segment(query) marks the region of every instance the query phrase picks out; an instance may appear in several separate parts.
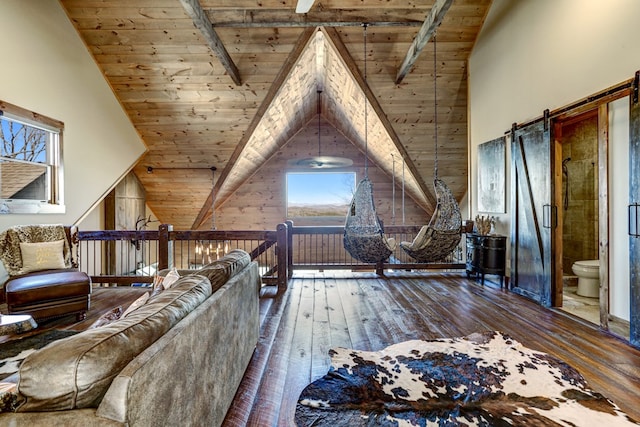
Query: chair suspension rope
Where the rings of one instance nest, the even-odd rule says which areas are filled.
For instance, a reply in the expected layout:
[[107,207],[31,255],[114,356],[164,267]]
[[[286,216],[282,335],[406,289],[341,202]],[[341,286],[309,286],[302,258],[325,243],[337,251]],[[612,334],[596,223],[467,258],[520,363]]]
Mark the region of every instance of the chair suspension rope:
[[364,50],[364,79],[365,87],[363,93],[365,99],[364,108],[364,114],[365,136],[365,163],[364,172],[365,177],[368,177],[368,116],[367,118],[368,110],[368,101],[366,92],[367,80],[367,28],[368,24],[363,22],[364,44],[363,42]]
[[438,128],[437,97],[437,85],[436,78],[437,66],[437,62],[436,58],[437,54],[436,45],[437,47],[435,33],[433,39],[434,44],[433,59],[433,73],[434,95],[434,121],[435,129],[434,134],[435,145],[434,172],[434,178],[437,179],[438,177]]

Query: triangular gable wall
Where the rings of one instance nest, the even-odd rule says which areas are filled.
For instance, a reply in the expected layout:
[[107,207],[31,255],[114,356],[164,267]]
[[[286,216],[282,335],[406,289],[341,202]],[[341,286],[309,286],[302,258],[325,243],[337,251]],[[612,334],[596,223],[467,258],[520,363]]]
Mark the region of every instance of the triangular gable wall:
[[[367,152],[370,160],[378,165],[389,176],[395,175],[397,181],[404,179],[407,197],[414,199],[425,211],[431,211],[434,206],[433,197],[412,172],[412,167],[395,135],[390,135],[391,127],[384,123],[385,117],[378,115],[380,108],[349,53],[333,34],[319,27],[315,36],[311,37],[258,123],[239,156],[222,182],[215,187],[216,208],[225,204],[240,186],[256,173],[260,174],[260,168],[298,133],[315,123],[317,89],[322,88],[325,106],[321,115],[362,152]],[[212,206],[210,197],[203,207],[200,224],[210,219],[210,212],[203,214]],[[339,155],[326,150],[325,155]],[[403,172],[402,163],[403,157],[406,163]],[[369,94],[365,101],[365,91]],[[301,98],[304,102],[295,102]],[[367,108],[365,121],[365,104]]]

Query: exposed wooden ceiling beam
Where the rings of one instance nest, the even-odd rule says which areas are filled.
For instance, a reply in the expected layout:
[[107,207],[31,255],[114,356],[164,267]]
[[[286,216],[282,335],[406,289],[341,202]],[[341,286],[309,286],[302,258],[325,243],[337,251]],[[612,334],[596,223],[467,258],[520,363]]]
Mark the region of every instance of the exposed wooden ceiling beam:
[[430,12],[412,43],[398,71],[395,81],[396,84],[399,84],[409,72],[420,54],[442,21],[445,15],[453,2],[453,0],[436,0]]
[[231,78],[238,87],[242,84],[238,70],[223,44],[214,29],[212,24],[200,4],[199,0],[180,0],[183,7],[192,20],[194,24],[201,32],[213,52],[218,58]]
[[[238,22],[234,23],[230,22],[223,22],[215,24],[216,27],[221,28],[276,28],[283,27],[288,28],[311,27],[341,27],[362,26],[363,22],[361,21],[308,21],[302,22],[288,21],[274,21],[272,22]],[[383,22],[375,22],[373,23],[367,22],[368,26],[387,27],[409,27],[420,26],[422,22],[413,21],[411,22],[392,22],[387,21]]]
[[330,27],[361,26],[364,21],[371,26],[391,26],[410,27],[423,25],[423,15],[420,10],[392,9],[386,10],[375,17],[363,15],[361,10],[347,10],[313,11],[307,14],[299,14],[287,9],[246,9],[244,10],[234,10],[228,13],[218,10],[207,10],[207,14],[214,27],[225,28],[261,28],[284,27],[314,27],[321,26]]
[[[203,205],[192,226],[192,229],[196,229],[206,221],[212,214],[211,210],[213,195],[217,193],[231,172],[234,166],[262,118],[270,106],[274,98],[290,73],[296,62],[311,38],[315,33],[314,28],[308,28],[303,31],[290,54],[280,70],[258,110],[242,139],[237,145],[230,159],[225,167],[211,192]],[[219,206],[227,200],[216,200],[214,205]]]
[[417,168],[412,161],[405,148],[384,111],[348,51],[346,47],[340,38],[336,29],[332,28],[325,28],[328,39],[335,49],[340,55],[367,99],[368,103],[370,104],[401,156],[405,161],[406,166],[414,177],[420,189],[423,193],[430,206],[424,206],[416,200],[416,202],[426,210],[434,210],[437,202],[433,194],[425,185]]

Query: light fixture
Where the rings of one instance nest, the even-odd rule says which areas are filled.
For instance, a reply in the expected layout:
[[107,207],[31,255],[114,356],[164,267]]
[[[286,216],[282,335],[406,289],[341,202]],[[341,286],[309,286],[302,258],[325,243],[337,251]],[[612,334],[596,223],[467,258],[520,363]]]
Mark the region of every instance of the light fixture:
[[321,97],[323,90],[322,78],[324,74],[324,37],[323,32],[319,29],[316,33],[315,39],[316,57],[315,65],[316,71],[317,114],[318,124],[318,154],[317,156],[300,159],[295,159],[289,160],[288,165],[293,166],[317,169],[350,167],[353,163],[352,159],[333,156],[323,156],[321,148],[321,114],[322,112]]
[[301,13],[303,14],[308,13],[312,6],[313,6],[314,0],[298,0],[297,2],[296,9],[296,13]]
[[[197,240],[195,246],[195,253],[199,259],[201,265],[206,265],[218,259],[229,252],[229,240]],[[211,210],[212,208],[211,221],[211,230],[216,231],[215,202],[216,197],[215,192],[215,171],[218,169],[214,166],[209,168],[212,173]]]

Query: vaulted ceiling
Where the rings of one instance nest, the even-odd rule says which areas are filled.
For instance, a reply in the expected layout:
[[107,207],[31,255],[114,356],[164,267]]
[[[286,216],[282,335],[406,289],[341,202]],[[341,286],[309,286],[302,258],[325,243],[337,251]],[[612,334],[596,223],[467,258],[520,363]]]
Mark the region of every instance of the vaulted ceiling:
[[[180,228],[199,228],[211,215],[212,193],[217,207],[223,205],[233,193],[296,134],[317,124],[319,88],[321,92],[321,117],[368,156],[371,162],[400,181],[401,168],[394,168],[394,162],[405,160],[404,179],[408,195],[429,214],[434,208],[432,181],[434,173],[436,122],[438,173],[459,199],[467,192],[467,61],[491,0],[440,0],[406,1],[316,0],[308,14],[295,14],[296,0],[64,0],[60,1],[147,146],[148,152],[134,170],[147,191],[147,202],[159,219]],[[433,31],[437,39],[435,62]]]

